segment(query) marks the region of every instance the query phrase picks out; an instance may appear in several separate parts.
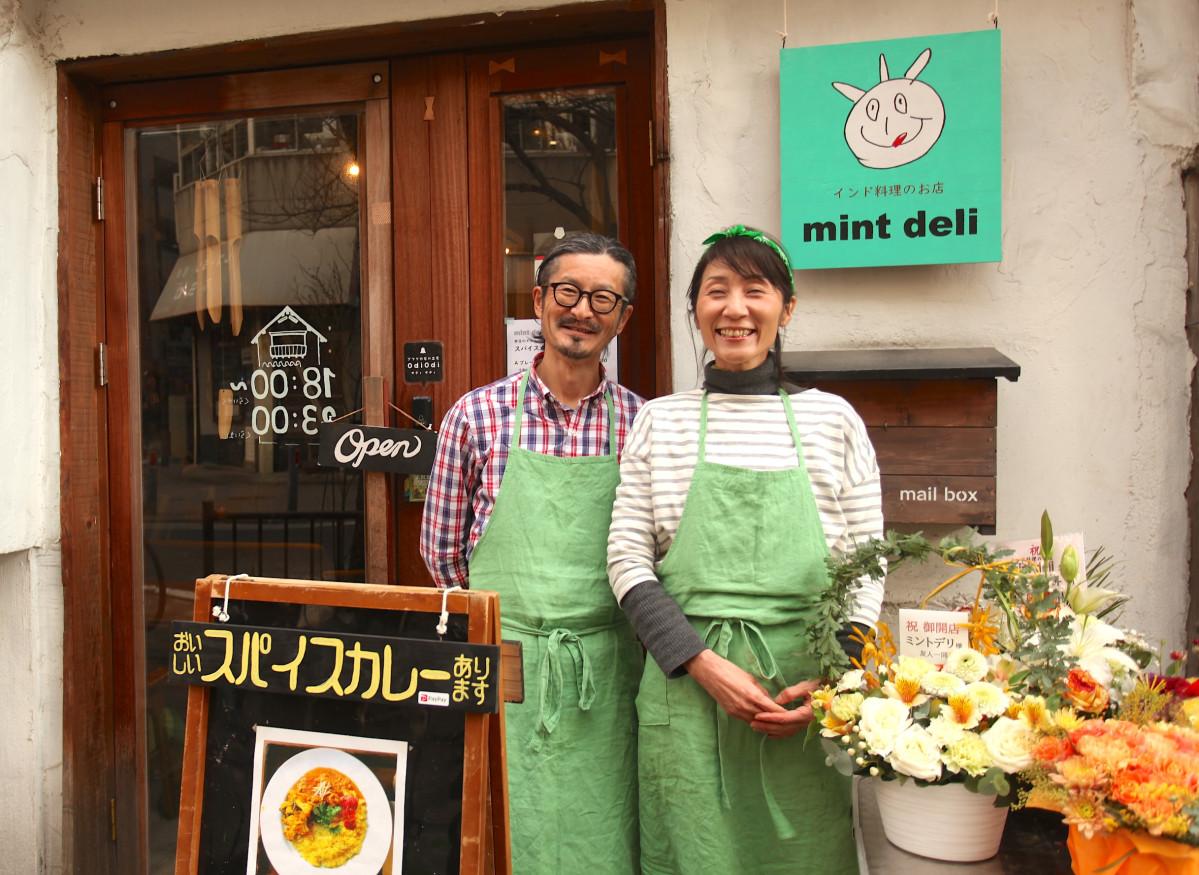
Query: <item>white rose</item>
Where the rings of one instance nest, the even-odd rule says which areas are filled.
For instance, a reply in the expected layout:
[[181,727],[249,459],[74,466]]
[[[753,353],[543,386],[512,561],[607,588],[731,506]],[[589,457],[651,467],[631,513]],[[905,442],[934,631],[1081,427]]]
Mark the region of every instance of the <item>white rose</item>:
[[981,714],[988,718],[998,716],[1006,711],[1010,703],[1009,696],[998,687],[988,682],[979,681],[965,685],[965,692],[969,695]]
[[867,744],[868,751],[873,755],[886,756],[890,753],[898,735],[912,723],[908,707],[898,700],[894,699],[877,697],[867,699],[861,704],[859,718],[858,729],[862,738]]
[[864,671],[859,669],[846,672],[838,681],[836,685],[836,691],[841,692],[860,689],[862,685],[864,677]]
[[988,669],[988,662],[985,656],[976,650],[968,648],[951,651],[945,665],[944,670],[959,677],[967,683],[979,681],[987,675]]
[[999,717],[991,727],[982,734],[982,738],[995,764],[1006,773],[1016,773],[1030,766],[1033,761],[1032,751],[1037,741],[1037,734],[1020,721],[1006,717]]
[[941,777],[942,767],[940,746],[932,737],[928,731],[918,726],[911,726],[899,735],[889,758],[890,763],[896,771],[927,781],[936,781]]
[[934,671],[925,675],[921,680],[921,686],[923,691],[931,695],[946,698],[950,694],[964,689],[967,683],[957,676],[945,671]]
[[931,736],[938,745],[945,747],[957,741],[967,730],[947,714],[943,712],[930,721],[928,729]]

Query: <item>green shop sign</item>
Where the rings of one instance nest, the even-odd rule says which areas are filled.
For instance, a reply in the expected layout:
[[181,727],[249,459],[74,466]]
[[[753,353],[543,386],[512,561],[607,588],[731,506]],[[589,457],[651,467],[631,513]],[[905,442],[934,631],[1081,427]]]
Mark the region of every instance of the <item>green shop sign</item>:
[[780,128],[782,236],[797,269],[1000,261],[1001,257],[1001,103],[999,30],[973,32],[782,50],[780,62]]

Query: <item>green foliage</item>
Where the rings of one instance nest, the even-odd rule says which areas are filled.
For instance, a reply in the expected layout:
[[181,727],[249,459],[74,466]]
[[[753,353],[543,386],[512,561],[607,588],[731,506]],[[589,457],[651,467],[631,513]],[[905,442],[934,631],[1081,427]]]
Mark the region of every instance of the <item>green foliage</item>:
[[994,794],[998,797],[1006,798],[1012,794],[1012,787],[1007,775],[997,767],[992,767],[976,779],[970,777],[966,781],[967,788],[984,795]]
[[341,806],[323,803],[318,803],[313,807],[311,817],[314,822],[327,827],[331,826],[341,813]]
[[842,556],[831,556],[826,560],[830,586],[814,610],[814,617],[808,628],[808,650],[817,659],[824,677],[836,677],[850,668],[849,660],[835,635],[848,624],[853,591],[864,576],[876,581],[885,578],[888,566],[892,567],[907,559],[922,560],[935,551],[934,546],[919,533],[907,534],[889,531],[883,539],[873,539]]

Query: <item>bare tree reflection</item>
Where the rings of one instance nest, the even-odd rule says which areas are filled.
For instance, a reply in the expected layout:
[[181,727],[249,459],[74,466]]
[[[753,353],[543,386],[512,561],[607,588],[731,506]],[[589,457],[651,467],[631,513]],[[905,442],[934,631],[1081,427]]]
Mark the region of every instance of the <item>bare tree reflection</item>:
[[[528,180],[506,180],[507,191],[540,194],[570,212],[586,229],[607,233],[616,226],[615,206],[610,196],[609,175],[614,169],[611,160],[614,153],[615,101],[610,93],[536,95],[524,100],[505,101],[505,143],[528,176]],[[585,158],[581,160],[554,162],[553,167],[569,175],[551,175],[545,156],[547,151]]]

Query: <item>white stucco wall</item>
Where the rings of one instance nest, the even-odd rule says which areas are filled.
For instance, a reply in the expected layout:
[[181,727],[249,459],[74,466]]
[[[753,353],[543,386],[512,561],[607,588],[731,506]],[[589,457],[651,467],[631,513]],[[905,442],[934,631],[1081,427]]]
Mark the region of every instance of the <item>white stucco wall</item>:
[[[1152,636],[1180,640],[1186,608],[1187,519],[1183,497],[1190,461],[1187,421],[1191,359],[1183,333],[1185,284],[1180,166],[1199,142],[1199,7],[1191,0],[1053,3],[1003,0],[1005,258],[1001,264],[801,273],[800,310],[787,339],[789,347],[995,346],[1024,366],[1021,381],[1000,387],[999,502],[1000,536],[1032,534],[1042,507],[1049,507],[1060,531],[1080,529],[1124,560],[1124,585],[1139,594],[1129,619]],[[10,670],[0,694],[18,713],[0,729],[0,789],[35,786],[41,795],[37,829],[17,836],[0,832],[0,846],[21,871],[53,870],[59,817],[58,768],[61,757],[61,590],[57,557],[56,217],[53,59],[148,52],[271,35],[546,5],[528,0],[368,0],[336,6],[317,0],[213,0],[199,5],[146,0],[0,0],[0,92],[6,95],[6,122],[0,132],[0,395],[9,414],[0,419],[0,492],[10,509],[0,529],[0,638]],[[678,303],[705,235],[734,220],[778,230],[777,71],[783,0],[666,0],[672,147],[673,294]],[[984,28],[993,2],[792,0],[787,5],[790,47]],[[680,302],[673,317],[673,355],[678,389],[696,384],[698,354]],[[892,586],[901,600],[924,584],[909,578]],[[32,647],[14,646],[31,631]]]
[[[1041,510],[1048,507],[1059,531],[1084,530],[1089,546],[1103,545],[1123,560],[1123,584],[1138,596],[1125,621],[1153,637],[1181,643],[1186,612],[1188,530],[1184,496],[1190,465],[1188,430],[1190,355],[1184,333],[1185,274],[1181,163],[1199,142],[1199,7],[1191,1],[1058,3],[1003,2],[1004,256],[1002,264],[804,272],[798,275],[799,307],[786,341],[790,348],[995,346],[1023,366],[1019,383],[1000,382],[998,536],[1035,537]],[[674,291],[679,301],[705,235],[734,220],[778,230],[777,63],[783,6],[776,0],[747,0],[736,3],[669,2]],[[811,0],[788,5],[789,47],[983,29],[993,3]],[[695,386],[697,357],[681,307],[673,323],[676,383]],[[907,599],[921,591],[931,572],[891,584],[892,598]]]
[[28,10],[13,2],[0,2],[0,92],[5,98],[5,123],[0,128],[0,285],[0,401],[6,414],[0,417],[0,492],[6,509],[0,527],[0,697],[5,715],[0,732],[0,798],[25,800],[20,818],[5,818],[0,828],[0,872],[60,872],[62,728],[62,600],[58,537],[58,415],[56,243],[57,196],[55,188],[53,68],[39,46]]

